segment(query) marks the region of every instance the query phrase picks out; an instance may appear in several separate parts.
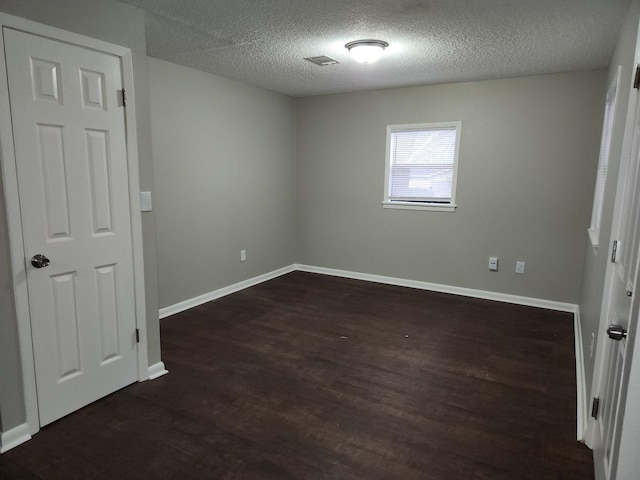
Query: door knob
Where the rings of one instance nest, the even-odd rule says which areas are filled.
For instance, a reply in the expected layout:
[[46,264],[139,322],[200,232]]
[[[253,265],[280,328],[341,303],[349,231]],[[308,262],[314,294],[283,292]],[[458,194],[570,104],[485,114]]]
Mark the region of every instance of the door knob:
[[50,260],[48,258],[41,254],[37,254],[33,256],[31,260],[31,264],[36,268],[42,268],[46,267],[50,264]]
[[614,340],[619,341],[626,337],[627,336],[627,332],[626,331],[622,326],[618,325],[610,325],[607,330],[607,333],[610,339]]

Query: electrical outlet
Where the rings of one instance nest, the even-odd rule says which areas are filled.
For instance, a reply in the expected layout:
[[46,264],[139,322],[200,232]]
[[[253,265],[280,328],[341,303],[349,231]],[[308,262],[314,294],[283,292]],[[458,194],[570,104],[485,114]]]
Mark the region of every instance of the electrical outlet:
[[489,260],[489,270],[492,271],[497,271],[498,269],[498,258],[496,257],[490,257]]
[[523,261],[517,261],[516,264],[515,272],[519,274],[524,274],[525,270],[525,262]]
[[240,253],[240,259],[242,262],[246,261],[246,250],[242,249]]

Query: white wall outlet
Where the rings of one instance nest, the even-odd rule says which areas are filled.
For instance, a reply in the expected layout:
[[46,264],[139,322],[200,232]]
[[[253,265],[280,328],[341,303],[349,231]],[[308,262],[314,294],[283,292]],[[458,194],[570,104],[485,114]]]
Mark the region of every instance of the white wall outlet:
[[240,259],[242,262],[246,261],[246,250],[242,249],[240,253]]
[[496,257],[490,257],[489,260],[489,270],[492,271],[497,271],[498,269],[498,258]]
[[524,274],[525,270],[525,262],[523,261],[517,261],[516,264],[515,272],[519,274]]

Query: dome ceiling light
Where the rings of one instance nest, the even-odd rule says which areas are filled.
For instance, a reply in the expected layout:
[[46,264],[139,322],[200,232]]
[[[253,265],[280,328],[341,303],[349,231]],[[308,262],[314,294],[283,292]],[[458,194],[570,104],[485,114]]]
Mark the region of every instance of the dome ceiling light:
[[385,48],[389,46],[389,43],[379,40],[366,39],[368,40],[359,40],[350,42],[345,45],[356,61],[363,63],[375,63],[380,57]]

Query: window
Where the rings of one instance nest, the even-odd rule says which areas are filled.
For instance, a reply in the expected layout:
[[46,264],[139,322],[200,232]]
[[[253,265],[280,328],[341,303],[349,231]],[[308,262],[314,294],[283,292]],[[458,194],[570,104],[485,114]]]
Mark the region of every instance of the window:
[[391,125],[387,127],[387,155],[383,207],[390,208],[452,211],[457,207],[455,203],[456,181],[460,138],[461,122],[402,125]]
[[591,222],[588,232],[593,248],[598,247],[602,211],[603,207],[605,186],[609,159],[611,138],[615,113],[617,91],[620,77],[620,66],[617,75],[607,91],[604,120],[600,148],[599,158]]

